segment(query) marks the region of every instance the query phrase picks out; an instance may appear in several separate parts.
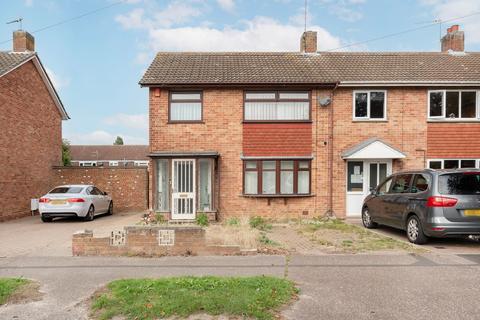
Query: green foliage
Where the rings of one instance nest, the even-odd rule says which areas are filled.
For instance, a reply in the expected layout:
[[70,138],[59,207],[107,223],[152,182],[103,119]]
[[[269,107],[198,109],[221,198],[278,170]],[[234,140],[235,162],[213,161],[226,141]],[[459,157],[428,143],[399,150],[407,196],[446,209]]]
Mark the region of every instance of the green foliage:
[[166,222],[164,215],[160,213],[156,213],[158,214],[155,214],[155,222],[158,224],[162,224]]
[[240,226],[240,220],[236,217],[232,217],[227,220],[227,225],[230,226]]
[[298,292],[291,281],[274,277],[259,276],[253,277],[193,277],[183,277],[152,279],[132,279],[116,280],[107,285],[108,292],[93,297],[92,309],[95,315],[104,320],[116,317],[130,319],[156,319],[174,317],[179,317],[183,318],[196,313],[205,313],[215,316],[224,314],[233,316],[260,319],[273,319],[275,310],[284,304],[290,302],[291,298]]
[[116,145],[124,145],[124,142],[122,137],[118,136],[117,135],[116,139],[113,144]]
[[70,146],[70,142],[66,139],[62,139],[62,162],[64,166],[70,166],[71,164],[71,157]]
[[207,214],[203,213],[201,213],[197,215],[196,219],[196,223],[200,226],[205,227],[209,225],[209,222]]
[[250,217],[249,223],[251,228],[253,228],[264,231],[270,230],[272,229],[272,225],[267,223],[267,221],[263,218],[260,216],[252,216],[254,217]]
[[12,294],[13,294],[22,286],[28,283],[30,281],[25,279],[19,278],[0,278],[0,305],[4,304]]
[[261,232],[259,238],[259,242],[264,245],[275,246],[279,246],[279,243],[278,243],[274,241],[269,238],[268,237],[265,232]]

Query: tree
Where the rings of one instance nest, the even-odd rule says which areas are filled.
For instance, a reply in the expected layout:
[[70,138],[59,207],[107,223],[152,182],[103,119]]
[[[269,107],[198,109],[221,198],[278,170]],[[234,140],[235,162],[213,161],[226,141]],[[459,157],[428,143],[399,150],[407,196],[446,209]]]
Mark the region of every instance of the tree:
[[66,139],[62,139],[62,162],[64,166],[70,166],[71,164],[71,157],[70,146],[70,142]]
[[124,145],[123,138],[119,136],[117,136],[115,142],[114,140],[114,145]]

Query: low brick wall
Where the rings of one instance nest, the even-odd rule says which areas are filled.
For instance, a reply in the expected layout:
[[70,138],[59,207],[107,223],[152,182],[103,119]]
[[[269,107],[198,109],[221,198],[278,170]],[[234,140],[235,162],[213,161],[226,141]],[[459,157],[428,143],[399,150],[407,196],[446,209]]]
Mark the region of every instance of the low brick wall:
[[163,226],[129,226],[120,231],[112,231],[111,237],[94,237],[92,231],[86,230],[75,233],[72,240],[72,252],[73,256],[146,256],[150,257],[159,256],[194,255],[236,255],[241,253],[239,246],[227,246],[207,245],[205,235],[205,231],[202,227],[180,226],[171,227]]
[[84,167],[65,167],[54,167],[54,185],[73,184],[93,184],[99,187],[103,191],[107,192],[112,198],[114,203],[114,211],[122,211],[145,210],[148,208],[148,172],[147,168],[134,168]]

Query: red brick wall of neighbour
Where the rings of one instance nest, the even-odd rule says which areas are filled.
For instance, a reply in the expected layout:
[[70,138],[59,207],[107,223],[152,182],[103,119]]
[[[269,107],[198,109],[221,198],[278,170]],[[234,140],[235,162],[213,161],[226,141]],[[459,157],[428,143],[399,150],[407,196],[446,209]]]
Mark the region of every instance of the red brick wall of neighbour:
[[51,166],[61,164],[61,116],[44,83],[32,62],[28,62],[0,78],[0,126],[1,130],[0,139],[0,221],[21,217],[30,214],[30,199],[37,198],[49,190],[52,186],[52,175]]
[[428,151],[427,154],[429,158],[480,158],[480,124],[476,123],[444,123],[428,123],[427,138]]
[[311,156],[312,154],[312,123],[278,123],[274,124],[262,123],[245,123],[243,126],[243,152],[244,156]]
[[81,167],[54,167],[54,185],[73,184],[93,184],[99,187],[102,191],[106,191],[111,196],[114,203],[114,211],[145,210],[148,208],[148,172],[146,168],[93,168],[91,167],[86,169]]

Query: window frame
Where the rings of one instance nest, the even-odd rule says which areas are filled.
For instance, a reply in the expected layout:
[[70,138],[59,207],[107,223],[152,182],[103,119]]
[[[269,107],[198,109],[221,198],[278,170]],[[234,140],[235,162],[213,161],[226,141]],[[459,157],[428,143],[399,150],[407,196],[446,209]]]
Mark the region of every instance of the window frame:
[[[312,90],[243,90],[243,122],[246,123],[306,123],[304,122],[311,123],[312,121]],[[246,109],[245,104],[248,102],[304,102],[308,102],[309,108],[308,119],[294,120],[281,120],[277,119],[273,120],[250,120],[246,119]],[[247,99],[247,93],[275,93],[275,99]],[[280,99],[280,93],[308,93],[308,99]]]
[[[352,115],[353,121],[388,121],[387,114],[387,90],[353,90],[352,101]],[[370,113],[371,108],[370,103],[371,105],[370,97],[372,92],[382,92],[384,93],[384,97],[383,112],[384,113],[383,118],[372,118],[370,117],[371,111]],[[356,117],[355,106],[356,108],[356,94],[359,93],[366,93],[367,95],[367,116],[365,117]]]
[[[189,124],[200,123],[204,123],[203,116],[203,90],[170,90],[168,96],[168,123],[171,124],[180,124],[185,123]],[[200,102],[200,120],[172,120],[171,117],[171,106],[172,102],[177,103],[196,103]],[[173,94],[200,94],[200,99],[198,100],[173,100],[172,97]]]
[[79,166],[84,167],[95,167],[99,166],[98,161],[92,160],[94,161],[79,161]]
[[[433,121],[467,122],[472,121],[480,121],[480,91],[475,89],[442,89],[438,90],[427,90],[427,119]],[[476,102],[475,111],[475,117],[471,118],[465,118],[461,117],[462,113],[462,92],[475,92],[475,104]],[[459,92],[458,109],[459,117],[455,118],[451,118],[447,117],[446,112],[446,98],[447,92]],[[430,109],[431,105],[430,96],[431,93],[438,93],[442,93],[442,116],[430,116]]]
[[134,160],[134,167],[148,167],[149,165],[149,160]]
[[[440,169],[431,169],[434,170],[443,170],[445,167],[445,161],[458,161],[459,165],[459,169],[462,169],[461,165],[462,161],[468,160],[473,161],[475,161],[475,169],[479,169],[480,167],[480,159],[476,158],[441,158],[435,159],[431,158],[433,159],[427,159],[427,168],[430,169],[430,163],[433,162],[438,162],[442,163]],[[470,169],[468,168],[462,168],[465,169]],[[469,168],[472,169],[474,168]]]
[[[279,159],[273,159],[267,158],[265,159],[243,159],[242,164],[243,168],[242,173],[242,192],[243,196],[252,197],[293,197],[312,196],[312,159],[285,158]],[[275,193],[267,194],[263,193],[263,161],[275,161],[275,169],[267,170],[271,172],[275,172]],[[293,171],[293,193],[281,193],[281,171]],[[248,172],[257,172],[257,193],[245,193],[245,173]],[[298,193],[298,171],[309,171],[308,193]],[[285,170],[287,169],[281,170],[281,161],[293,161],[293,169]],[[246,167],[246,162],[256,162],[256,169]],[[299,168],[299,162],[305,162],[308,164],[308,168]]]

